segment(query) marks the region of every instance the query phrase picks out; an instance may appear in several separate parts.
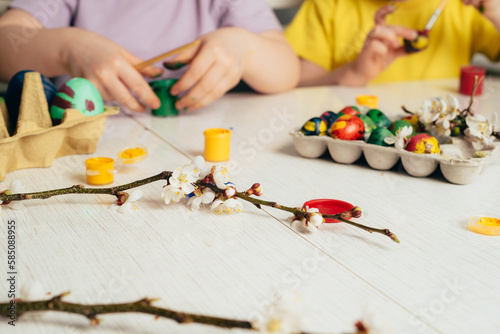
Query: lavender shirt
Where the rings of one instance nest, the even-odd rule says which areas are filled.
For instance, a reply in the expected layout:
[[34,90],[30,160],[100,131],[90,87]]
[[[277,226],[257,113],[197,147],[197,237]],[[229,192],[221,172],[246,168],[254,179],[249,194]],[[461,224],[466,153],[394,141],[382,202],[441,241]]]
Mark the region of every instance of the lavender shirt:
[[[281,26],[269,6],[260,0],[81,0],[14,0],[9,7],[23,9],[35,17],[47,28],[58,28],[72,26],[95,32],[116,42],[138,58],[148,59],[188,43],[207,33],[222,27],[241,27],[257,34],[269,30],[281,30]],[[179,72],[167,76],[179,76]]]

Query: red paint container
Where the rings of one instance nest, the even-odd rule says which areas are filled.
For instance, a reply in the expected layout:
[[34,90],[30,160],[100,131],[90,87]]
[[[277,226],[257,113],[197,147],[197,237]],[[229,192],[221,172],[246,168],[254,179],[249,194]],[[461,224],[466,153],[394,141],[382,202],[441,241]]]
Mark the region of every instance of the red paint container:
[[483,83],[486,73],[486,69],[482,67],[470,65],[460,67],[460,86],[459,90],[460,94],[471,95],[473,90],[476,75],[478,79],[478,86],[474,95],[481,95],[482,91]]
[[[344,212],[350,210],[355,206],[347,202],[338,200],[330,199],[317,199],[315,200],[311,200],[304,203],[304,206],[308,206],[310,208],[317,208],[321,214],[325,215],[326,214],[336,214]],[[325,223],[337,223],[340,221],[333,219],[325,219]]]

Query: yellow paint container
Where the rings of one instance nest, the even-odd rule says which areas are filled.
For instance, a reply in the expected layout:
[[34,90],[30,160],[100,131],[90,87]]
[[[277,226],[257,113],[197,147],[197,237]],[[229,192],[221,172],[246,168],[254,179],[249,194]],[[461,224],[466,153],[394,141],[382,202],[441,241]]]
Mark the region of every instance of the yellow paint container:
[[378,97],[373,95],[359,95],[356,97],[356,101],[357,105],[361,106],[365,106],[371,108],[377,108],[378,106]]
[[206,161],[215,162],[220,162],[229,160],[230,154],[230,142],[231,130],[224,129],[218,128],[211,128],[204,131],[205,140],[204,151],[204,157]]
[[469,230],[479,234],[487,235],[492,236],[496,236],[500,235],[500,219],[496,218],[484,217],[471,217],[469,221],[468,228]]
[[114,160],[110,158],[104,157],[98,157],[96,158],[90,158],[86,160],[86,176],[87,184],[94,185],[103,185],[112,183],[114,180],[114,172],[115,174],[114,165]]
[[140,162],[146,159],[147,155],[148,155],[148,151],[146,147],[141,145],[137,145],[139,146],[127,147],[118,152],[118,160],[123,164],[132,164]]

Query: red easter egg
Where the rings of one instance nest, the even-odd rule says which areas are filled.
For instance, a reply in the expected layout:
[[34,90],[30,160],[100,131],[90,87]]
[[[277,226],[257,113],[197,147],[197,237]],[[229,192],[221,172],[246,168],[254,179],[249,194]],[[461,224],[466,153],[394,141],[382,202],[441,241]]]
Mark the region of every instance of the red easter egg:
[[348,106],[339,111],[339,114],[347,115],[351,115],[356,116],[360,114],[360,112],[358,108],[354,106]]
[[351,115],[342,115],[332,124],[330,132],[331,137],[338,139],[347,140],[354,140],[363,139],[364,131],[364,123],[359,117]]
[[440,153],[439,143],[436,138],[426,133],[421,133],[411,137],[410,141],[406,147],[406,150],[415,153],[421,154],[425,154]]

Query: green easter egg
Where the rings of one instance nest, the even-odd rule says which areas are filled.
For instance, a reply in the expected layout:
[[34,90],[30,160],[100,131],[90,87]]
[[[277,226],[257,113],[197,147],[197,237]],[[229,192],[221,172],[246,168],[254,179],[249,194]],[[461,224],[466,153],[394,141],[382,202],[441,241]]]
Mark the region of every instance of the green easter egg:
[[391,125],[391,122],[387,116],[381,111],[377,109],[372,109],[367,112],[367,116],[373,120],[377,127],[387,127]]
[[62,85],[57,92],[50,109],[51,118],[61,120],[66,109],[76,109],[86,116],[94,116],[104,112],[104,105],[102,97],[96,87],[88,80],[84,78],[72,78]]
[[390,145],[385,142],[385,138],[391,136],[392,134],[393,133],[386,128],[379,128],[381,127],[374,129],[367,141],[367,143],[382,146],[388,146]]
[[403,120],[398,120],[394,122],[387,128],[395,135],[397,135],[403,127],[411,127],[412,129],[412,135],[416,134],[415,133],[415,130],[411,123],[407,121]]
[[364,131],[365,136],[370,135],[377,127],[373,120],[366,115],[361,115],[361,114],[357,116],[363,121],[365,128],[365,133]]

